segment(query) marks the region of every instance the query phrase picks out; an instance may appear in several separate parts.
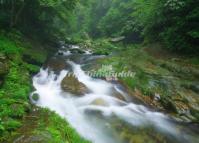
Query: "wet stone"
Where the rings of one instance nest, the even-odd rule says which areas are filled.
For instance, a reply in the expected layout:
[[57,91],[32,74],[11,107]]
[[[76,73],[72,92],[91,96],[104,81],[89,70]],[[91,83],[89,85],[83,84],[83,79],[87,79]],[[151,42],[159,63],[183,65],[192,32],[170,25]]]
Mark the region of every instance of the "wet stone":
[[75,95],[83,95],[89,92],[88,88],[83,84],[84,83],[79,82],[77,78],[71,75],[68,75],[62,80],[61,85],[62,89],[67,92],[69,92]]

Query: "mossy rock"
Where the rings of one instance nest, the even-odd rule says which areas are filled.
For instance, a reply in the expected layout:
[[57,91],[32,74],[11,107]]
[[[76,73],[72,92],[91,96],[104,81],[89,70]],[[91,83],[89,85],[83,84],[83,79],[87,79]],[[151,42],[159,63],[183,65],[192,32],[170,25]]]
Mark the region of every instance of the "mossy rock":
[[23,60],[24,61],[29,64],[40,66],[42,66],[43,62],[44,61],[41,61],[35,58],[30,55],[24,54],[22,58]]
[[32,96],[32,101],[33,99],[35,103],[36,102],[39,100],[39,95],[36,93],[35,92]]

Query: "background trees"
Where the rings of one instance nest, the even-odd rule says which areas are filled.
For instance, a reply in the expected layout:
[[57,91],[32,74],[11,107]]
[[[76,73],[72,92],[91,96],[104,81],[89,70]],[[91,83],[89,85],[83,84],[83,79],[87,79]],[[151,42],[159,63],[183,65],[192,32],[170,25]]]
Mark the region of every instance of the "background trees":
[[139,42],[143,40],[150,42],[160,42],[168,48],[175,51],[188,53],[190,52],[194,53],[199,51],[198,45],[199,43],[199,30],[198,26],[199,20],[199,2],[192,0],[105,0],[86,1],[88,2],[85,5],[85,1],[81,0],[78,5],[76,12],[73,16],[78,18],[79,20],[77,23],[78,30],[81,29],[81,33],[87,32],[91,37],[97,38],[104,37],[109,37],[126,36],[126,42]]
[[0,27],[4,29],[7,29],[14,28],[19,30],[27,35],[32,36],[37,35],[34,37],[38,37],[44,40],[55,39],[62,36],[66,33],[68,18],[67,19],[68,16],[74,8],[76,4],[77,0],[1,0],[0,7]]
[[198,52],[199,36],[199,2],[192,0],[0,0],[0,27],[5,29],[14,28],[20,29],[23,32],[30,35],[36,35],[45,40],[51,40],[68,37],[74,37],[85,38],[90,37],[94,38],[107,37],[111,37],[126,36],[125,41],[133,43],[140,42],[144,40],[150,42],[160,42],[168,48],[175,51],[186,52],[191,52],[193,53]]

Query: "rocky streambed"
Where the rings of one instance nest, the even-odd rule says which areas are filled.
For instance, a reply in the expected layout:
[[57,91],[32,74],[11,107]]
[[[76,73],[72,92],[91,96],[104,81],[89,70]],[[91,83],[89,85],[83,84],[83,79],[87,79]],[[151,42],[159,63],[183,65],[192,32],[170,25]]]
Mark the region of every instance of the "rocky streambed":
[[[50,59],[33,79],[33,85],[35,90],[31,95],[32,102],[41,107],[46,107],[56,112],[65,119],[76,129],[79,134],[94,143],[143,143],[147,142],[156,143],[162,142],[175,143],[179,142],[180,143],[187,142],[198,143],[198,135],[196,131],[191,130],[197,128],[197,125],[190,126],[174,119],[170,115],[159,112],[152,108],[145,106],[142,102],[138,102],[137,98],[126,90],[122,85],[117,82],[113,82],[91,77],[87,75],[83,68],[89,67],[89,70],[94,65],[96,59],[102,58],[103,56],[92,55],[91,51],[87,50],[82,50],[79,46],[70,45],[66,46],[62,46],[60,50]],[[37,98],[33,98],[34,94],[38,96]]]

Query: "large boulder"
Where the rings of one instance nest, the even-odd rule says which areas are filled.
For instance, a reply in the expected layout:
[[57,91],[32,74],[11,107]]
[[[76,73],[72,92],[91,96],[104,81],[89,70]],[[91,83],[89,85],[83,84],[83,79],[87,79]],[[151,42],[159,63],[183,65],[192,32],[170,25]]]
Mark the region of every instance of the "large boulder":
[[61,85],[62,89],[67,92],[69,92],[75,95],[83,95],[89,92],[88,88],[83,84],[84,83],[79,82],[77,78],[73,76],[68,75],[62,80]]
[[53,58],[49,60],[44,66],[50,68],[48,69],[52,70],[56,72],[59,72],[64,69],[70,69],[70,65],[63,60],[58,58]]

